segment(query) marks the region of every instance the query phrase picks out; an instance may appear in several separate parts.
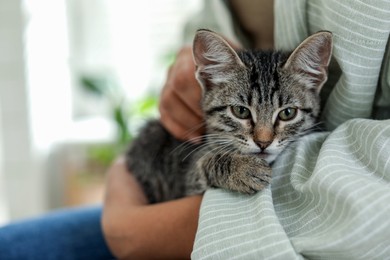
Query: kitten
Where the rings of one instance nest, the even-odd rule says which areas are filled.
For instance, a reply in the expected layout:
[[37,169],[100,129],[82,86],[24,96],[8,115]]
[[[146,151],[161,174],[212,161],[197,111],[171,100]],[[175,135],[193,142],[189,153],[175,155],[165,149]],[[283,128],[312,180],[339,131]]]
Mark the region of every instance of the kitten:
[[235,51],[220,35],[208,30],[198,30],[193,43],[193,54],[196,65],[196,77],[202,87],[203,95],[201,103],[204,114],[206,132],[200,145],[180,142],[167,132],[158,121],[151,121],[140,131],[140,135],[132,143],[127,153],[127,167],[140,181],[151,203],[174,199],[188,195],[202,193],[209,187],[218,187],[247,194],[252,194],[261,190],[269,184],[271,177],[271,164],[275,159],[290,143],[309,131],[315,124],[320,112],[319,92],[327,78],[327,68],[331,57],[332,45],[332,34],[323,30],[307,38],[290,54],[274,51]]

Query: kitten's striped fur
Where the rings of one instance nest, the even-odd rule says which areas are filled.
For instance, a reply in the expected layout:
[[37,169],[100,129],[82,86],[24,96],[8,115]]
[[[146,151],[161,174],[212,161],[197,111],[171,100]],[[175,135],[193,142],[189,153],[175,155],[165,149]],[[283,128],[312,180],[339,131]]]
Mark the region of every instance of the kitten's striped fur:
[[331,56],[332,44],[332,35],[328,32],[319,32],[309,37],[290,54],[274,51],[236,51],[221,37],[215,33],[207,30],[199,30],[195,36],[193,49],[195,62],[197,67],[196,76],[203,90],[202,107],[205,116],[206,134],[203,138],[202,144],[182,143],[169,134],[158,121],[150,122],[141,132],[140,136],[134,140],[127,154],[128,168],[141,182],[150,201],[157,202],[178,198],[186,195],[204,192],[207,187],[219,187],[250,194],[262,189],[270,182],[271,174],[270,164],[285,149],[287,145],[312,129],[320,112],[319,92],[327,77],[327,68]]

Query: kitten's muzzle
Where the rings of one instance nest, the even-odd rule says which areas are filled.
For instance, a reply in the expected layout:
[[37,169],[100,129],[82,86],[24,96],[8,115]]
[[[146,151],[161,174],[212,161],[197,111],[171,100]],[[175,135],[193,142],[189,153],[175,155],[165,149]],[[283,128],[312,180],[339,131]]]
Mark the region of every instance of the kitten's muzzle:
[[272,141],[257,141],[255,142],[258,147],[260,147],[260,148],[262,152],[270,145],[271,145]]

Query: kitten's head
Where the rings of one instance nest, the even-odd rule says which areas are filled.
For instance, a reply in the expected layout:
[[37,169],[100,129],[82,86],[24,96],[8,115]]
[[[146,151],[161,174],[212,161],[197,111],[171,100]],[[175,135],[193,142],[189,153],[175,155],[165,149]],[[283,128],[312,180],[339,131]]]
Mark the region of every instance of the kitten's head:
[[199,30],[194,38],[193,51],[196,68],[196,77],[203,89],[202,107],[205,114],[207,132],[212,140],[216,143],[226,144],[234,151],[246,154],[257,154],[269,162],[273,161],[286,146],[313,127],[320,112],[319,92],[327,79],[327,68],[331,57],[332,45],[332,34],[328,32],[319,32],[307,38],[289,55],[279,52],[271,52],[249,51],[236,52],[222,37],[211,31],[205,30]]

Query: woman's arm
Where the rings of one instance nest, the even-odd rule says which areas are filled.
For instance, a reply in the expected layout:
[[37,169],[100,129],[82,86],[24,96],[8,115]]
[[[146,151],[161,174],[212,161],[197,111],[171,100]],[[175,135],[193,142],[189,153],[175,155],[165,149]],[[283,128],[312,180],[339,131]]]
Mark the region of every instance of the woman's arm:
[[[199,210],[202,196],[189,197],[160,204],[148,205],[147,200],[141,188],[134,177],[127,171],[123,160],[119,160],[109,169],[107,178],[106,191],[103,214],[103,231],[108,244],[114,254],[120,258],[132,258],[136,259],[147,258],[162,258],[166,259],[189,258],[191,253],[197,227]],[[162,93],[159,107],[162,124],[178,139],[188,139],[197,137],[203,133],[204,129],[202,125],[203,118],[200,106],[201,89],[194,76],[195,68],[191,47],[184,47],[178,54],[175,62],[169,70],[166,82]]]
[[140,186],[133,175],[130,174],[126,169],[124,160],[119,160],[112,165],[108,172],[102,222],[104,235],[107,242],[114,255],[121,259],[152,259],[156,258],[165,259],[181,259],[190,258],[197,227],[199,210],[202,196],[194,196],[160,204],[148,205],[146,198]]

